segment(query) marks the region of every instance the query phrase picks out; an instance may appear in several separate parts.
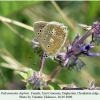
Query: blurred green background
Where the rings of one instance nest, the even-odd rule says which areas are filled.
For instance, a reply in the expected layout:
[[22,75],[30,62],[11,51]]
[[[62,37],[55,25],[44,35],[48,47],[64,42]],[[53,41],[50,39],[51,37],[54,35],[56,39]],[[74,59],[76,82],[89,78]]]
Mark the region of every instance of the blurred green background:
[[[48,1],[8,1],[10,2],[4,1],[0,1],[0,57],[0,89],[25,89],[25,84],[20,80],[23,78],[13,72],[17,69],[27,71],[27,68],[31,68],[37,71],[38,71],[39,61],[40,61],[40,57],[33,52],[30,41],[34,38],[35,38],[34,33],[33,31],[23,27],[21,27],[15,24],[13,24],[13,20],[10,24],[5,20],[1,21],[1,18],[4,17],[17,21],[30,26],[31,27],[32,27],[34,22],[42,20],[47,21],[56,21],[62,23],[68,27],[69,33],[68,38],[70,42],[71,44],[71,42],[75,36],[79,33],[80,33],[82,37],[84,33],[85,35],[85,31],[77,26],[78,23],[82,23],[87,25],[91,25],[96,21],[100,22],[100,2],[98,1],[58,1],[54,2]],[[88,83],[89,80],[94,81],[96,85],[100,86],[100,57],[88,58],[90,57],[85,57],[80,58],[86,63],[86,66],[79,71],[77,72],[73,70],[66,70],[64,67],[58,74],[55,78],[58,80],[52,84],[55,86],[55,89],[58,89],[56,84],[69,84],[73,82],[79,87],[85,87],[89,84]],[[43,73],[47,74],[47,75],[51,73],[52,71],[58,64],[52,61],[51,59],[47,58],[44,65]],[[93,50],[93,52],[97,52],[100,53],[100,47],[96,46]],[[87,39],[90,40],[90,38]]]

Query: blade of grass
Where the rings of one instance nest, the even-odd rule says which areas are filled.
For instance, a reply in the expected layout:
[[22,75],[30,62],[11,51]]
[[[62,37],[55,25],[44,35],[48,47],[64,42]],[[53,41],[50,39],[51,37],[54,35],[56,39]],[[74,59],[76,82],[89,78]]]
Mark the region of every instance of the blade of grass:
[[74,26],[69,19],[64,13],[61,9],[57,4],[55,1],[51,0],[51,2],[57,10],[61,15],[66,22],[72,29],[75,33],[76,31],[76,30]]
[[15,59],[5,55],[2,53],[1,55],[0,53],[1,58],[5,60],[7,63],[0,63],[1,66],[15,70],[17,70],[26,72],[30,69],[20,63],[16,60]]
[[21,34],[9,24],[5,22],[3,22],[8,28],[21,38],[27,42],[31,43],[30,42],[30,40],[29,39],[25,37]]
[[31,31],[35,31],[32,29],[34,28],[28,25],[26,25],[20,22],[13,20],[10,19],[2,16],[0,16],[0,21],[10,23],[14,24],[18,26],[22,27]]

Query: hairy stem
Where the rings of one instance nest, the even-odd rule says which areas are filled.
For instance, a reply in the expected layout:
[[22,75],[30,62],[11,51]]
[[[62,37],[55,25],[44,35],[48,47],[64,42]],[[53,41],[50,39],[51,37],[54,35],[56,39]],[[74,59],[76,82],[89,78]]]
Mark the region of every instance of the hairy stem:
[[42,72],[42,71],[44,63],[45,55],[44,57],[45,53],[43,50],[40,62],[39,71],[40,75]]
[[49,76],[50,77],[50,81],[49,79],[47,83],[49,84],[58,73],[59,72],[60,72],[63,67],[64,66],[58,65],[60,66],[57,66]]

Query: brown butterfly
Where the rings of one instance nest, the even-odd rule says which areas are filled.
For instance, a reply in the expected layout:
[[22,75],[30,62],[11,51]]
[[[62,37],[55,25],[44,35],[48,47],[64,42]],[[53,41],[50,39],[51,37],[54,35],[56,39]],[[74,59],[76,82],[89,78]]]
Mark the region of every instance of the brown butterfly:
[[38,41],[40,45],[40,46],[45,53],[49,56],[53,56],[57,54],[60,50],[63,45],[65,44],[67,37],[68,34],[67,27],[62,24],[58,22],[52,21],[53,22],[37,21],[39,22],[35,22],[33,25],[34,29],[34,32]]

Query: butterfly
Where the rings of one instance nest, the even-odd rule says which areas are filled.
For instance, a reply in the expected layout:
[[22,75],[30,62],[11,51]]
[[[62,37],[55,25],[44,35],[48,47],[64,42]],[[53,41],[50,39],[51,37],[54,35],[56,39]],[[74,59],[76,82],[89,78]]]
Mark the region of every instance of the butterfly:
[[67,28],[67,27],[62,24],[58,22],[52,21],[53,22],[38,21],[33,24],[34,32],[38,42],[39,42],[39,44],[43,51],[49,56],[55,56],[60,50],[66,41],[68,33]]

